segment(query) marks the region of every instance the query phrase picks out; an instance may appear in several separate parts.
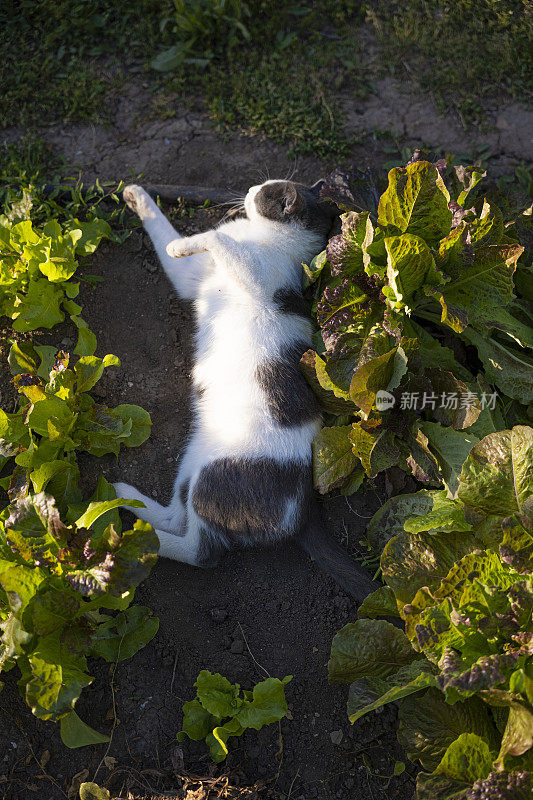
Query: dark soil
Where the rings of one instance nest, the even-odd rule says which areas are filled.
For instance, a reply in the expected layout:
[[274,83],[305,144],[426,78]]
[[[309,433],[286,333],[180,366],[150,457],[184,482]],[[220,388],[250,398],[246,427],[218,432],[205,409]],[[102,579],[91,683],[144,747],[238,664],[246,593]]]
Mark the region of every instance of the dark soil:
[[[69,752],[61,743],[57,726],[36,720],[18,695],[16,669],[6,675],[0,702],[0,797],[6,800],[75,798],[79,782],[94,777],[121,796],[147,797],[166,791],[169,797],[207,798],[210,783],[187,785],[186,774],[213,776],[229,771],[232,785],[259,785],[256,796],[302,800],[317,798],[352,800],[409,800],[414,792],[414,767],[389,781],[395,762],[405,760],[396,741],[394,708],[369,715],[351,728],[345,712],[346,687],[327,685],[327,662],[332,636],[356,615],[352,601],[295,546],[287,545],[281,549],[232,553],[212,572],[161,560],[137,593],[137,602],[150,607],[160,619],[159,634],[138,656],[119,665],[114,676],[116,723],[111,744]],[[84,315],[99,338],[99,356],[111,351],[121,358],[122,367],[109,370],[95,389],[109,405],[125,402],[138,403],[151,412],[154,433],[140,449],[125,450],[118,458],[88,459],[80,465],[90,492],[100,471],[110,480],[125,480],[164,502],[170,491],[189,428],[192,313],[190,305],[175,298],[144,233],[137,229],[121,247],[104,243],[88,264],[88,272],[104,276],[104,282],[83,292]],[[261,179],[262,170],[281,178],[294,170],[296,180],[315,180],[331,166],[309,156],[294,164],[284,149],[262,138],[233,134],[221,140],[199,109],[164,120],[139,122],[146,98],[140,89],[130,85],[128,95],[118,104],[112,128],[74,127],[40,132],[89,178],[116,179],[144,171],[146,183],[194,183],[242,190]],[[213,768],[203,744],[176,742],[183,702],[194,695],[193,682],[202,668],[218,671],[247,688],[266,676],[295,676],[287,688],[290,719],[230,741],[231,754],[222,768]],[[467,151],[472,143],[444,117],[437,131],[432,110],[433,138],[423,124],[427,110],[419,99],[414,122],[413,100],[387,85],[379,102],[373,97],[365,108],[347,107],[348,126],[384,127],[395,108],[404,107],[398,142],[444,145],[452,138]],[[332,497],[323,502],[327,524],[352,553],[361,555],[360,541],[369,518],[387,496],[378,485],[350,498]],[[82,718],[98,730],[110,732],[113,724],[112,669],[97,661],[92,666],[95,679],[76,706]],[[490,138],[501,168],[521,154],[512,149],[522,135],[525,156],[531,141],[521,127],[512,137],[513,117],[504,109]],[[379,166],[389,158],[375,135],[353,149],[353,161],[360,167]],[[221,215],[200,211],[175,223],[182,234],[212,226]],[[65,328],[62,347],[73,347],[72,332]],[[240,796],[220,793],[220,782],[209,797]],[[6,138],[16,138],[19,132],[11,130]]]

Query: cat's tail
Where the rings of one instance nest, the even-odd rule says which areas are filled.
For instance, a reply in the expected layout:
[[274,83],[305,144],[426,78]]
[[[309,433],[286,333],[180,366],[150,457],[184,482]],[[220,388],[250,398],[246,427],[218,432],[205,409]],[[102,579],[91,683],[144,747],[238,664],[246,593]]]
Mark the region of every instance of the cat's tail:
[[348,593],[360,604],[367,595],[379,588],[380,584],[372,580],[365,569],[348,555],[345,549],[335,540],[325,527],[319,507],[317,503],[313,503],[309,523],[296,538],[297,542],[315,561],[320,568],[329,575]]

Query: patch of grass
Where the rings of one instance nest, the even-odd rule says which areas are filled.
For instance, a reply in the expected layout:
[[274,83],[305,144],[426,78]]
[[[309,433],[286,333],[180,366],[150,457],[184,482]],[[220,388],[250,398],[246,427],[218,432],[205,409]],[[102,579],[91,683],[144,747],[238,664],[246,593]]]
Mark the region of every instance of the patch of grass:
[[292,142],[292,154],[314,153],[321,156],[335,154],[341,157],[348,154],[349,144],[342,133],[342,119],[338,106],[329,94],[324,70],[316,70],[313,65],[299,62],[290,63],[281,55],[274,54],[271,58],[262,60],[238,70],[225,82],[206,79],[205,84],[208,107],[220,130],[229,127],[241,127],[252,133],[262,132],[278,143]]
[[423,88],[432,92],[441,110],[446,110],[452,102],[466,125],[483,117],[481,100],[504,93],[521,101],[531,102],[533,96],[533,0],[407,0],[368,0],[368,15],[378,34],[382,48],[381,58],[390,58],[396,69],[402,72],[408,71]]
[[54,152],[52,148],[39,137],[32,133],[28,133],[16,142],[0,144],[0,188],[6,185],[15,186],[25,185],[43,182],[60,169],[64,162]]
[[[290,143],[294,152],[343,158],[350,146],[344,135],[338,89],[348,89],[355,98],[365,99],[374,77],[395,70],[410,73],[422,88],[431,91],[443,111],[453,103],[466,124],[481,118],[484,98],[503,93],[527,102],[533,98],[533,0],[366,0],[294,0],[289,4],[260,0],[231,5],[220,0],[113,0],[5,0],[0,6],[1,45],[0,82],[4,90],[0,113],[0,126],[30,126],[78,120],[105,122],[113,93],[120,91],[120,82],[143,61],[154,95],[153,113],[167,117],[175,114],[179,101],[191,102],[202,97],[219,130],[238,127],[252,133],[261,132],[278,142]],[[149,63],[173,47],[178,53],[171,72],[161,73],[149,68]],[[364,22],[377,31],[381,47],[369,57],[363,57]]]
[[155,0],[115,0],[111,3],[101,0],[5,0],[0,6],[0,25],[1,37],[0,84],[4,92],[0,109],[0,126],[47,124],[56,121],[86,120],[101,121],[105,116],[104,98],[115,82],[122,62],[145,56],[150,49],[154,49],[160,37],[159,23],[166,4]]
[[[346,29],[361,23],[365,5],[351,0],[338,0],[332,4],[322,0],[313,4],[302,2],[280,7],[269,0],[254,0],[247,4],[248,14],[245,18],[248,40],[243,43],[236,40],[215,52],[210,45],[190,52],[177,24],[175,31],[181,51],[180,61],[167,81],[167,89],[186,94],[196,90],[205,96],[209,111],[219,131],[239,126],[251,133],[261,132],[278,142],[292,144],[292,153],[314,153],[321,156],[335,155],[341,158],[348,153],[350,145],[343,134],[342,115],[334,91],[349,81],[355,96],[365,97],[369,88],[362,69],[357,41],[345,37]],[[210,4],[195,0],[203,6]],[[199,43],[199,35],[193,41]]]

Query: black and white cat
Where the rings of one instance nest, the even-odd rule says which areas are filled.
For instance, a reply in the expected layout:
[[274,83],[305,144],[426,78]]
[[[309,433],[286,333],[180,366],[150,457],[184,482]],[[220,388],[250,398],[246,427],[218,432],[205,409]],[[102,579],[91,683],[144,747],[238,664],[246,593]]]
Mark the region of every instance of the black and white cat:
[[299,358],[310,346],[312,326],[301,291],[301,264],[324,248],[335,214],[327,204],[318,201],[319,183],[310,188],[288,181],[274,180],[250,188],[244,202],[246,217],[222,224],[218,228],[182,239],[146,192],[135,184],[125,188],[123,198],[142,220],[167,275],[180,297],[194,301],[197,321],[195,364],[193,374],[195,416],[192,435],[180,462],[171,502],[165,507],[125,483],[114,484],[118,497],[143,501],[145,507],[130,510],[154,526],[160,541],[160,556],[200,566],[214,566],[228,548],[268,544],[292,536],[342,586],[359,600],[375,588],[367,575],[325,531],[313,493],[311,442],[322,424],[316,398],[298,370]]

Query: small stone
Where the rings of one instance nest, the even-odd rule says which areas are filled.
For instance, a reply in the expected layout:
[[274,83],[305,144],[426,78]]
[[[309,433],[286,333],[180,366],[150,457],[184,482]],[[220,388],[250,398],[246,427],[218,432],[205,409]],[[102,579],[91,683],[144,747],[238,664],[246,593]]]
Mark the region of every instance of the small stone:
[[495,122],[496,126],[499,130],[509,130],[510,126],[508,122],[505,117],[501,114],[497,117],[496,124]]
[[227,619],[228,613],[226,610],[217,608],[215,608],[210,610],[210,615],[214,622],[220,623]]
[[330,733],[330,738],[333,744],[337,745],[341,745],[340,744],[343,738],[343,731],[341,730],[335,730]]
[[238,639],[233,641],[230,647],[230,652],[236,654],[242,654],[244,651],[244,642]]

